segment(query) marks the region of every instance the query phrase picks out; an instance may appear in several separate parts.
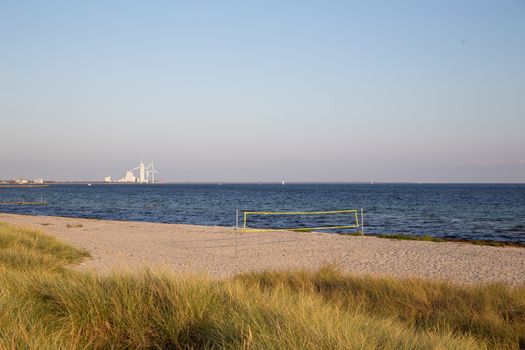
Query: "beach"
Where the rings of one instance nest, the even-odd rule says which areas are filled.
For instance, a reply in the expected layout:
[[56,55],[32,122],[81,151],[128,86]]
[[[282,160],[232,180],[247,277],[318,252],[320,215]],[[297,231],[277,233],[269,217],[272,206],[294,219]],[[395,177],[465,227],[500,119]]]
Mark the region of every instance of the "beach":
[[72,268],[105,273],[116,270],[137,270],[147,268],[170,270],[186,274],[203,273],[220,279],[245,272],[268,270],[317,269],[326,265],[332,265],[346,272],[377,276],[412,277],[448,281],[465,284],[491,282],[500,282],[512,285],[525,285],[525,248],[481,246],[466,243],[413,241],[386,239],[367,236],[361,237],[326,233],[285,231],[245,233],[230,227],[206,226],[106,220],[8,214],[0,213],[0,221],[21,227],[37,229],[75,246],[88,250],[92,256]]

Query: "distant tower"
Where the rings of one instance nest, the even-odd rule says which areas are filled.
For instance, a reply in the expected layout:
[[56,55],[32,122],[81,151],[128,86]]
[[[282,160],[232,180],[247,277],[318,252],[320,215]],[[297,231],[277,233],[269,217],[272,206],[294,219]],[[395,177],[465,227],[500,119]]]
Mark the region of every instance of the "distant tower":
[[145,168],[146,174],[146,183],[149,183],[154,184],[155,182],[155,173],[159,174],[157,173],[159,172],[155,170],[153,162],[152,162]]
[[139,183],[144,183],[146,182],[145,175],[145,167],[142,159],[139,168]]
[[152,176],[151,183],[154,184],[155,182],[155,172],[153,162],[151,162],[151,169],[150,167],[151,171],[150,169],[151,175]]

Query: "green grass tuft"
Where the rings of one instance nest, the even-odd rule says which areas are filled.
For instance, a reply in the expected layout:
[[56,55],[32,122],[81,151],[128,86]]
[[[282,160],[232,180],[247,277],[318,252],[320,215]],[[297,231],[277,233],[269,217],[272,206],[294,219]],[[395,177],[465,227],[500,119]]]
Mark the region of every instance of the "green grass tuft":
[[82,228],[83,226],[83,224],[67,224],[66,227],[69,228]]

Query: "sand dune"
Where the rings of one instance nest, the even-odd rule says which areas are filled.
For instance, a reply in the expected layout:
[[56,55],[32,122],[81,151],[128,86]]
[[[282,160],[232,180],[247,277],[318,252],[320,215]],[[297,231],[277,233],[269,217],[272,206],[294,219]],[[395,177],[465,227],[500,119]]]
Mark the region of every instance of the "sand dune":
[[232,228],[188,225],[117,221],[6,214],[0,214],[0,221],[22,226],[39,229],[76,246],[82,247],[91,252],[92,258],[75,268],[105,272],[115,269],[134,269],[145,267],[172,269],[183,273],[203,272],[219,277],[226,277],[241,272],[266,269],[315,268],[328,264],[333,264],[346,271],[361,274],[419,277],[446,280],[462,283],[493,282],[502,282],[513,285],[525,285],[525,248],[479,246],[463,243],[442,243],[418,241],[405,241],[367,237],[357,237],[323,233],[277,232],[243,233]]

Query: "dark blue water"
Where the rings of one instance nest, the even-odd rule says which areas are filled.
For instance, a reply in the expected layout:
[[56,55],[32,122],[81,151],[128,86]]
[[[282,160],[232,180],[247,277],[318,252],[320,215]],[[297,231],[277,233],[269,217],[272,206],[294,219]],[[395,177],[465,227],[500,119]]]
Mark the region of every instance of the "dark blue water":
[[[42,195],[50,204],[46,206],[31,206],[1,205],[0,211],[12,213],[158,222],[234,226],[236,209],[261,211],[298,211],[331,210],[365,208],[365,233],[401,233],[451,238],[500,240],[525,243],[525,185],[405,184],[311,184],[263,185],[229,184],[219,185],[80,185],[54,185],[47,188],[0,188],[0,202],[18,200],[39,200]],[[348,213],[330,216],[248,216],[249,226],[278,228],[354,224],[356,218]],[[353,230],[334,230],[347,232]]]

